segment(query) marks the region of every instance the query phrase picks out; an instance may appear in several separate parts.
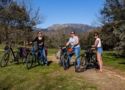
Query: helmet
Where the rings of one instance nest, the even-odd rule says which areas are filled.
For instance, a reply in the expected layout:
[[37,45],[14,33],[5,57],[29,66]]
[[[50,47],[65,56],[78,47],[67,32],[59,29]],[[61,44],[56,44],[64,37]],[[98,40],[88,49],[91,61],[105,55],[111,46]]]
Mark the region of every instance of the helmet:
[[75,49],[68,49],[69,52],[71,52]]

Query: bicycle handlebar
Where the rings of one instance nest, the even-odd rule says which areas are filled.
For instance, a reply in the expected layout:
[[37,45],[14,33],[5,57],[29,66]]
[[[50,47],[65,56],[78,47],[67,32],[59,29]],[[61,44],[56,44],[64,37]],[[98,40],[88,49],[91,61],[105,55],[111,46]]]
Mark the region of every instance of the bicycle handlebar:
[[83,46],[87,49],[92,47],[92,45],[87,46],[87,48],[83,43]]
[[29,43],[26,45],[32,45],[34,48],[34,43]]
[[14,47],[18,47],[18,46],[7,43],[4,44],[12,46]]

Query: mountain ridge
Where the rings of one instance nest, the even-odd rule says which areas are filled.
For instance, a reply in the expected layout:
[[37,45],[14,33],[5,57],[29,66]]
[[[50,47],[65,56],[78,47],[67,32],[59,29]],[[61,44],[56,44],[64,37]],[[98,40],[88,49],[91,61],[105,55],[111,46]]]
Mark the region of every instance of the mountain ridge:
[[97,27],[93,27],[89,25],[83,24],[53,24],[53,25],[45,29],[42,29],[36,28],[35,31],[40,31],[44,32],[55,31],[59,30],[63,28],[63,29],[70,28],[77,33],[83,33],[91,31],[91,30],[96,28]]

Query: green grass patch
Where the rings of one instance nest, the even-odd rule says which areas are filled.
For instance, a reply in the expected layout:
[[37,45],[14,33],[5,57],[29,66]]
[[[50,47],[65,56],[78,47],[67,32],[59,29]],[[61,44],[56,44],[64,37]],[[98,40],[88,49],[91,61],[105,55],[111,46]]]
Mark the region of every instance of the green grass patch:
[[[125,71],[125,58],[119,58],[121,57],[117,58],[116,55],[117,54],[113,51],[104,51],[102,55],[102,58],[104,65],[111,66],[115,68],[116,69],[118,69],[122,71]],[[54,53],[58,51],[55,49],[48,49],[49,53],[52,54],[56,54]],[[85,51],[86,50],[81,50],[80,54],[83,54]],[[95,52],[96,52],[96,51],[95,50]],[[75,55],[74,54],[74,56],[75,56]]]
[[124,71],[125,71],[125,58],[122,58],[118,57],[120,58],[116,57],[116,55],[114,51],[104,51],[103,55],[102,56],[102,60],[103,58],[104,65],[112,66],[117,69]]
[[[28,70],[27,71],[26,64],[17,64],[16,62],[12,63],[9,62],[7,66],[5,67],[0,68],[0,90],[77,90],[81,89],[86,90],[97,90],[97,86],[93,84],[91,84],[85,81],[83,77],[76,76],[71,72],[66,73],[63,69],[63,67],[61,67],[56,63],[52,62],[54,61],[48,61],[50,62],[49,67],[44,66],[42,67],[37,64],[39,63],[34,63],[32,68]],[[58,51],[54,49],[48,49],[48,51],[49,55],[54,54]],[[0,51],[0,59],[5,52],[6,51]],[[14,49],[15,53],[17,50],[15,47]],[[4,45],[0,46],[3,47],[0,49],[4,48]],[[10,57],[10,60],[12,60],[12,57]]]

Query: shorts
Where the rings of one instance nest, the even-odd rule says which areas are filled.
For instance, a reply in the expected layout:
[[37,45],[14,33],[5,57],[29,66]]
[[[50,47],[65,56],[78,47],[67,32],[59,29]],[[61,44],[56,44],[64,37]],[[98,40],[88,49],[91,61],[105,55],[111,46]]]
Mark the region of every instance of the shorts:
[[102,47],[101,47],[97,49],[97,53],[102,54],[103,52],[103,51]]

